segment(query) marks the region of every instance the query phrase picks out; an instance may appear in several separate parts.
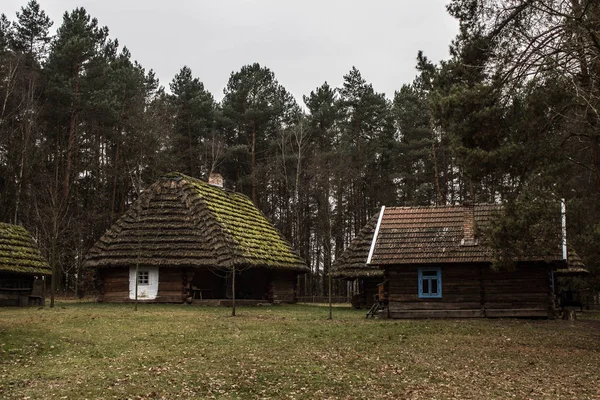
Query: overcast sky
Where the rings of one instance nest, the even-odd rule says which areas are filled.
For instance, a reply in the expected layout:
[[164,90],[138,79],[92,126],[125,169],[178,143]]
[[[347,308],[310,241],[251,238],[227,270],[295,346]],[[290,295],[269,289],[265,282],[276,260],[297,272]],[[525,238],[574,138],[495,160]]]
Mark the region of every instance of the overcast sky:
[[[127,46],[135,58],[147,69],[153,69],[165,88],[183,65],[187,65],[219,101],[230,74],[246,64],[257,62],[271,69],[280,83],[301,102],[302,97],[326,81],[336,87],[342,84],[343,77],[354,64],[377,92],[384,92],[390,99],[398,88],[414,79],[417,52],[422,49],[426,56],[435,62],[448,57],[448,46],[458,31],[458,23],[446,13],[445,4],[450,0],[376,0],[366,1],[344,0],[199,0],[193,1],[167,0],[37,0],[54,22],[53,31],[61,24],[63,12],[82,6],[103,25],[108,27],[112,38],[117,38],[121,46]],[[0,11],[14,21],[16,13],[28,0],[2,0]]]

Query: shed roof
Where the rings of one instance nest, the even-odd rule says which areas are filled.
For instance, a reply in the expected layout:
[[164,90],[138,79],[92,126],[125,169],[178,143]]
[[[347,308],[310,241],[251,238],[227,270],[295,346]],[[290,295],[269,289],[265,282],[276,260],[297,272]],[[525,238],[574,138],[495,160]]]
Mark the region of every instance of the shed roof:
[[93,246],[86,257],[84,265],[88,267],[113,267],[139,264],[167,267],[178,267],[182,266],[228,268],[235,266],[263,267],[304,271],[308,269],[304,262],[275,228],[245,195],[220,188],[179,173],[171,173],[161,178],[142,193],[139,198],[130,208]]
[[20,226],[4,223],[0,223],[0,271],[33,275],[51,275],[51,269],[47,261],[42,255],[35,241],[26,229]]

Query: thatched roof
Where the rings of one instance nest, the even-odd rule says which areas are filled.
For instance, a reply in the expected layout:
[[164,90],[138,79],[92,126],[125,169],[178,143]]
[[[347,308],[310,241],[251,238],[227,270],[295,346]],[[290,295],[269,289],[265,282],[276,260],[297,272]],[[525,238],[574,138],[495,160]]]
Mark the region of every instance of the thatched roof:
[[304,262],[294,251],[291,246],[245,195],[220,188],[179,173],[171,173],[160,179],[148,188],[123,216],[105,233],[89,252],[84,263],[85,267],[113,267],[132,266],[136,264],[169,267],[191,266],[198,267],[230,268],[234,266],[251,266],[304,271],[308,269]]
[[382,276],[384,272],[376,266],[366,264],[367,259],[379,214],[377,214],[372,217],[351,242],[344,252],[336,259],[332,266],[332,276],[338,278],[344,278],[348,279],[355,278],[362,278]]
[[51,269],[46,259],[42,256],[36,243],[27,230],[23,227],[4,223],[0,223],[0,272],[5,272],[26,274],[33,275],[51,275]]
[[556,276],[584,276],[589,274],[589,272],[586,268],[582,260],[579,256],[573,249],[569,249],[568,252],[567,268],[560,268],[556,270]]

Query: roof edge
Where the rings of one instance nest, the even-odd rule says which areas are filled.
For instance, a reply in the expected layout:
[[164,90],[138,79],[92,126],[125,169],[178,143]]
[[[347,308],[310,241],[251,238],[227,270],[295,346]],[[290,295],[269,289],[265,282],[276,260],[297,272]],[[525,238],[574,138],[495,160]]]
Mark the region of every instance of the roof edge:
[[366,263],[368,266],[371,262],[374,251],[379,231],[383,217],[385,210],[385,206],[384,204],[381,208],[381,209],[376,227],[373,237],[369,253],[367,259]]

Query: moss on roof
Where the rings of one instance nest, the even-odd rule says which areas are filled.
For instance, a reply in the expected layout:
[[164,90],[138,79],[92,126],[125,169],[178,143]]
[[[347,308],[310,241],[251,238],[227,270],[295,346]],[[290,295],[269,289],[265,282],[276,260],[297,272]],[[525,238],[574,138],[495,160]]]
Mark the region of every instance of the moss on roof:
[[18,273],[34,275],[51,275],[51,270],[46,259],[42,256],[36,243],[26,229],[20,226],[3,223],[0,223],[0,271],[5,272]]
[[90,267],[105,267],[135,265],[139,256],[141,264],[167,266],[204,266],[228,268],[234,265],[245,266],[258,266],[280,269],[307,270],[305,263],[294,251],[291,246],[245,195],[220,188],[179,173],[171,173],[164,176],[146,190],[132,206],[90,250],[83,265]]

